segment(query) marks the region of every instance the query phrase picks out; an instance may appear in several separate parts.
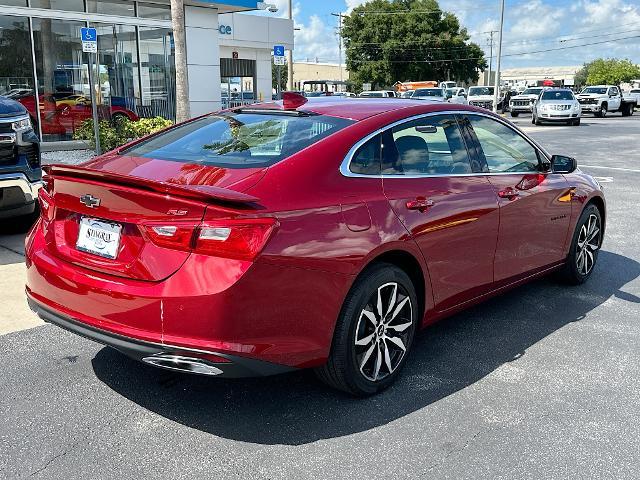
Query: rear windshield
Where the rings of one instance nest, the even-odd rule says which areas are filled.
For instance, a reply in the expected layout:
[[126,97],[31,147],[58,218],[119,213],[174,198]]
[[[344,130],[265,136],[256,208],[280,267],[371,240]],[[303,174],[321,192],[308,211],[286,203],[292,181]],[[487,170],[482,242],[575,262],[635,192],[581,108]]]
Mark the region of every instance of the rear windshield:
[[413,95],[414,97],[425,96],[440,97],[444,96],[443,90],[439,88],[433,88],[429,89],[416,89]]
[[561,91],[547,90],[542,95],[542,100],[574,100],[573,94],[569,91]]
[[221,166],[233,168],[270,166],[339,130],[353,123],[351,120],[319,115],[309,116],[263,113],[227,113],[211,115],[190,122],[154,136],[120,153],[127,155]]

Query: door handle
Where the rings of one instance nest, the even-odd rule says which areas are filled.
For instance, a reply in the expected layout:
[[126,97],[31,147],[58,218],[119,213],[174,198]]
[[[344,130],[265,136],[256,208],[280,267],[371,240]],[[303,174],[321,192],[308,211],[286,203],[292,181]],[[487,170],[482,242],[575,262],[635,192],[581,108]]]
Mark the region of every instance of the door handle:
[[509,200],[513,200],[517,199],[520,195],[519,191],[512,187],[508,187],[498,192],[498,196],[501,198],[504,198]]
[[424,212],[430,208],[434,205],[434,201],[426,198],[419,197],[414,200],[406,201],[406,208],[410,210],[417,210],[421,212]]

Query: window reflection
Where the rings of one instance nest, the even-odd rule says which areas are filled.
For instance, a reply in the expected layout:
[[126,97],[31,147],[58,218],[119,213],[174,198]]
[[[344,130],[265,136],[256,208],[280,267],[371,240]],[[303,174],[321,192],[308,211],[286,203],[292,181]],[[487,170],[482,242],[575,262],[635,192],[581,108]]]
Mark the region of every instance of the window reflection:
[[173,120],[175,116],[175,69],[172,30],[163,28],[139,27],[140,45],[141,98],[140,115],[146,117],[160,116]]
[[145,3],[138,3],[138,16],[142,18],[148,18],[160,20],[171,20],[170,6],[166,5],[153,4]]
[[101,116],[105,118],[126,118],[130,120],[138,120],[137,108],[140,98],[140,84],[138,74],[138,58],[136,44],[136,27],[119,25],[91,24],[97,30],[98,46],[98,58],[97,77],[99,85],[99,92],[96,87],[98,103],[101,107]]
[[87,12],[123,16],[135,16],[134,2],[127,0],[110,0],[106,1],[100,0],[87,0],[86,4],[87,6]]
[[23,98],[31,98],[31,102],[34,102],[34,89],[32,59],[29,34],[28,20],[24,18],[7,16],[0,16],[0,95],[19,100]]
[[36,8],[50,9],[66,11],[73,11],[84,12],[84,0],[31,0],[31,7]]
[[[87,65],[84,61],[79,33],[85,23],[65,20],[45,19],[34,18],[33,22],[36,65],[39,86],[40,120],[44,140],[70,140],[73,132],[83,120],[91,116],[90,96]],[[28,110],[35,117],[35,105],[27,105]]]

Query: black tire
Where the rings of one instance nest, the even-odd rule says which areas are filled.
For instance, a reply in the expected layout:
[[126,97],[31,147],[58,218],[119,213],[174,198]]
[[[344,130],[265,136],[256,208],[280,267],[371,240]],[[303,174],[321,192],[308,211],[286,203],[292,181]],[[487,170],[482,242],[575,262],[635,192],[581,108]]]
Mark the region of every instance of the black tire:
[[535,118],[534,116],[533,123],[538,126],[542,125],[542,122],[538,119],[537,115]]
[[[390,386],[396,379],[405,363],[413,341],[420,313],[415,288],[408,275],[402,270],[394,265],[386,263],[377,263],[365,270],[353,285],[345,300],[335,328],[332,345],[327,363],[316,369],[317,376],[329,386],[357,396],[365,396],[374,394]],[[385,320],[389,313],[396,310],[390,304],[393,289],[392,284],[396,284],[396,307],[402,303],[404,305],[395,318],[376,324],[370,319],[370,314],[379,319],[377,312],[377,300],[372,304],[373,298],[381,298],[382,310],[388,309],[387,314],[382,316]],[[388,341],[387,333],[398,338],[405,347],[404,353],[395,342]],[[355,345],[358,338],[366,343]],[[403,331],[395,332],[398,327],[404,327]],[[373,370],[368,378],[367,373],[369,368]],[[389,363],[384,353],[388,353]],[[405,320],[401,325],[396,322]],[[369,314],[364,316],[364,310]],[[378,336],[382,330],[382,337]]]
[[[602,241],[602,220],[600,212],[595,205],[589,204],[583,211],[578,221],[573,235],[569,253],[564,268],[559,272],[561,280],[572,285],[578,285],[586,282],[593,272],[596,264],[598,255]],[[598,236],[591,241],[597,248],[581,247],[579,242],[583,237],[584,233],[588,231],[590,225],[589,223],[593,218],[597,219]],[[584,248],[588,249],[592,256],[591,263],[584,264],[582,269],[579,260],[580,253]],[[584,268],[590,265],[588,269]],[[585,232],[582,231],[584,226]]]
[[603,103],[601,107],[600,111],[596,112],[595,115],[596,116],[600,118],[605,118],[608,112],[608,105],[607,103]]
[[630,116],[633,114],[633,109],[634,111],[633,104],[629,103],[622,105],[621,112],[623,117]]
[[510,117],[514,117],[514,118],[519,116],[519,112],[517,112],[511,111],[510,115],[512,116]]
[[581,119],[579,118],[575,120],[574,120],[572,124],[574,126],[580,126],[581,123]]

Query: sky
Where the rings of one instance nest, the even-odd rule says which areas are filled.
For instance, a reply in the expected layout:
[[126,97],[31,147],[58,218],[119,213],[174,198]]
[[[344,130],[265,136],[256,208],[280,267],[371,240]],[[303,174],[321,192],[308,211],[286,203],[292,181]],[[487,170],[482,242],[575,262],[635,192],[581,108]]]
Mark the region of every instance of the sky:
[[[503,68],[580,65],[598,57],[628,58],[635,63],[640,63],[640,0],[506,0],[502,63]],[[296,26],[294,60],[337,63],[339,59],[338,37],[337,33],[338,19],[332,13],[347,13],[367,0],[293,0],[294,22]],[[441,8],[457,15],[463,27],[467,28],[473,41],[479,44],[489,57],[489,31],[499,30],[500,0],[439,0]],[[267,0],[280,10],[272,16],[287,16],[288,0]],[[498,34],[494,33],[494,41],[497,45]]]

